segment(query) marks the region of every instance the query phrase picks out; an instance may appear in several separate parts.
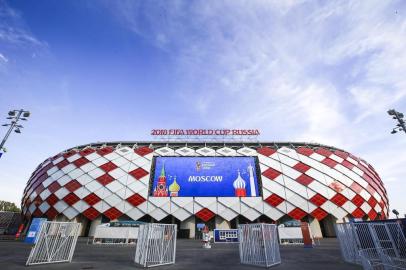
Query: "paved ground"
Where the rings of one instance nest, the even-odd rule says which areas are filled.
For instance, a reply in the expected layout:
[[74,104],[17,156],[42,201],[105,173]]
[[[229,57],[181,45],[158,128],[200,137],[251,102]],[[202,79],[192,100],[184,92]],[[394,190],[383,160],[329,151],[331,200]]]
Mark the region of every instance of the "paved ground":
[[[136,264],[132,263],[136,247],[108,246],[98,246],[86,245],[86,239],[80,239],[76,248],[72,263],[68,263],[26,267],[25,263],[29,253],[31,246],[20,242],[6,241],[0,241],[0,269],[101,269],[134,269]],[[238,244],[214,244],[212,249],[208,250],[202,249],[199,241],[195,240],[178,240],[177,245],[177,251],[176,264],[174,265],[156,268],[161,270],[188,269],[198,270],[203,269],[259,269],[261,268],[242,265],[239,263]],[[362,269],[361,267],[345,263],[341,260],[338,244],[336,239],[323,239],[319,245],[312,249],[307,249],[297,246],[282,246],[280,250],[282,260],[282,264],[271,269],[299,269],[303,270],[308,269],[315,270]]]

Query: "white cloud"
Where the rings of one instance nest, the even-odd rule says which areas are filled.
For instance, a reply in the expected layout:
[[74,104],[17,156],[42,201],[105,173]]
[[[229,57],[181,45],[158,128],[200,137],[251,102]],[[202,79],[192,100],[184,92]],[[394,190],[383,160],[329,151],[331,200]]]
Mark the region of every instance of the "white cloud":
[[393,155],[393,144],[388,136],[389,126],[394,125],[386,114],[386,110],[394,106],[405,107],[406,83],[406,18],[394,10],[401,10],[402,1],[389,2],[381,1],[355,2],[329,1],[319,5],[315,2],[277,1],[221,2],[196,2],[192,5],[179,1],[172,5],[150,3],[134,4],[130,1],[115,6],[112,10],[130,29],[169,53],[176,55],[177,72],[182,78],[179,88],[179,96],[186,102],[196,102],[195,109],[201,120],[216,126],[253,126],[262,128],[263,139],[272,139],[316,141],[341,147],[377,164],[383,179],[399,180],[406,171],[401,164],[406,158],[406,154],[401,151],[397,162],[385,162]]
[[29,30],[24,24],[23,20],[19,12],[18,12],[9,6],[7,4],[5,1],[0,1],[0,45],[17,46],[21,47],[28,46],[32,48],[39,47],[45,47],[48,45],[46,43],[37,39]]
[[0,60],[6,63],[8,62],[8,60],[4,55],[0,53]]

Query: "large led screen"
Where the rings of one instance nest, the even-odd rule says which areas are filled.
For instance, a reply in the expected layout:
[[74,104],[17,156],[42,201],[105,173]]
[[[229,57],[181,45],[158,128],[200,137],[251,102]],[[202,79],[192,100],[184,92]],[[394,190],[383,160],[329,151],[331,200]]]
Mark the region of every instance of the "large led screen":
[[150,195],[156,197],[248,197],[253,197],[260,196],[257,174],[257,165],[255,157],[156,157],[155,159],[151,191]]

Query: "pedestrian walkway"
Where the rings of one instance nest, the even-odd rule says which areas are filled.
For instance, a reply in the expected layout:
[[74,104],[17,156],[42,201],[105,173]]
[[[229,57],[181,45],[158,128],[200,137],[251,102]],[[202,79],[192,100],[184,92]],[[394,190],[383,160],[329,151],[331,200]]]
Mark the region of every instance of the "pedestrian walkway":
[[[204,269],[238,269],[260,269],[256,267],[241,265],[239,261],[238,244],[213,244],[211,249],[205,249],[201,248],[201,242],[197,240],[190,240],[178,239],[177,243],[176,264],[157,268],[162,270],[171,269],[191,269],[195,270]],[[360,266],[345,263],[341,257],[339,245],[336,239],[322,239],[320,245],[312,249],[295,246],[281,246],[280,250],[282,262],[280,265],[270,268],[271,269],[303,270],[307,269],[316,270],[354,269],[362,270]],[[112,269],[116,270],[127,269],[136,269],[133,262],[135,253],[135,246],[112,246],[90,245],[85,244],[87,239],[81,238],[78,242],[72,263],[68,264],[63,264],[47,265],[45,269]],[[21,242],[7,241],[0,241],[0,269],[20,269],[24,270],[33,269],[43,269],[43,266],[38,266],[26,267],[25,265],[31,246]]]

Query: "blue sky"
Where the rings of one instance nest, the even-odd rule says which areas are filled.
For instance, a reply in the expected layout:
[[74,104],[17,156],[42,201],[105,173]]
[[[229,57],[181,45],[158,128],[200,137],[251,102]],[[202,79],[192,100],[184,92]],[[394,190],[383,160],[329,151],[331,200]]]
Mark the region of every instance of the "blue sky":
[[7,143],[8,152],[0,159],[0,198],[19,203],[24,185],[35,167],[46,158],[72,146],[98,141],[151,139],[148,132],[153,128],[257,128],[262,131],[261,140],[318,142],[339,147],[364,158],[374,166],[386,184],[392,208],[397,208],[401,214],[406,213],[404,197],[406,168],[406,134],[389,134],[395,123],[385,112],[391,108],[406,112],[406,2],[400,1],[42,1],[0,1],[0,112],[5,117],[8,110],[22,108],[33,112],[21,135],[13,134]]

